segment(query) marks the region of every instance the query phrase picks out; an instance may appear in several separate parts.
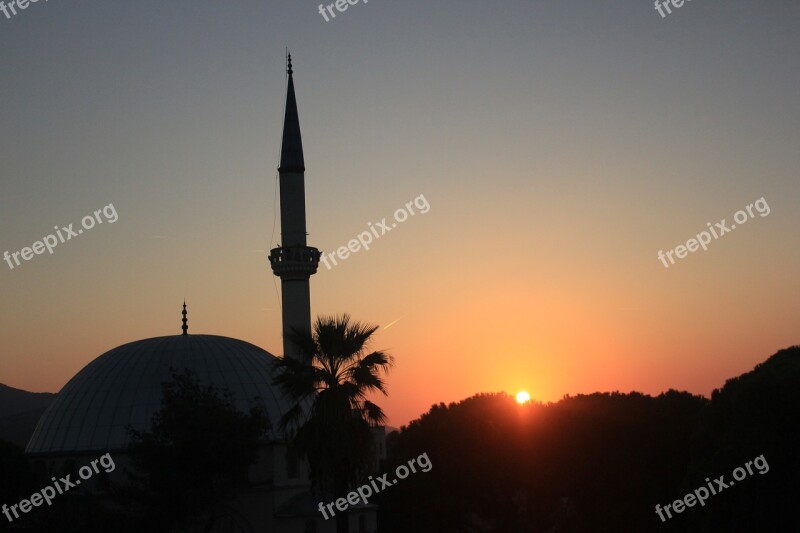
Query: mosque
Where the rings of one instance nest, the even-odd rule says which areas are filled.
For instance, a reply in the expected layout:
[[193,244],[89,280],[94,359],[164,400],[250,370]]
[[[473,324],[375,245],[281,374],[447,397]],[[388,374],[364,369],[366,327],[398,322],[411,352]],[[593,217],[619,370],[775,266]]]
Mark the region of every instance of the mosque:
[[[173,370],[190,369],[203,384],[233,392],[236,407],[246,413],[259,399],[266,410],[272,427],[262,441],[258,460],[249,471],[251,488],[225,504],[232,511],[211,530],[217,532],[334,533],[336,528],[335,520],[324,520],[317,509],[317,498],[312,497],[307,464],[292,458],[287,449],[286,436],[279,429],[279,419],[291,406],[278,387],[273,385],[278,358],[261,348],[242,340],[212,335],[188,334],[186,306],[184,302],[182,334],[135,341],[110,350],[90,362],[67,383],[41,418],[26,448],[26,453],[38,467],[54,474],[66,466],[76,468],[108,452],[119,467],[110,475],[112,480],[123,482],[128,450],[131,439],[128,426],[140,431],[149,429],[152,417],[161,407],[162,383],[169,380]],[[304,181],[305,167],[291,60],[288,55],[288,81],[279,174],[282,245],[270,251],[269,258],[273,273],[281,279],[282,299],[283,350],[286,357],[296,356],[298,352],[286,335],[293,328],[311,330],[309,277],[317,272],[320,250],[307,245]],[[351,508],[349,532],[370,533],[377,531],[375,505]]]

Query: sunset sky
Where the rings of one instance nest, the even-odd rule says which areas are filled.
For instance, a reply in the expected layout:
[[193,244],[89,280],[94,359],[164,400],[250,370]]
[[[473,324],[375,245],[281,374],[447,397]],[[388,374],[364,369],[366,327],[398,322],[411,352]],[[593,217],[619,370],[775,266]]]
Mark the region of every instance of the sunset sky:
[[[281,355],[279,281],[271,272],[265,251],[280,242],[275,190],[285,92],[284,48],[291,48],[305,155],[309,244],[330,253],[422,194],[430,206],[328,271],[323,265],[311,281],[312,315],[348,312],[356,319],[381,325],[372,348],[386,349],[397,359],[383,404],[393,425],[405,424],[439,402],[457,401],[480,392],[528,390],[537,401],[556,401],[566,394],[636,390],[655,395],[672,387],[704,395],[781,349],[800,342],[800,174],[800,4],[787,0],[717,2],[693,0],[663,19],[650,1],[513,1],[509,2],[386,0],[358,3],[326,23],[311,0],[268,2],[59,1],[34,3],[9,20],[0,13],[0,253],[17,251],[111,203],[119,216],[12,269],[0,261],[0,383],[32,391],[57,391],[88,362],[115,346],[138,339],[180,333],[181,301],[188,300],[190,332],[238,337]],[[763,197],[770,209],[666,269],[656,255],[682,243]]]

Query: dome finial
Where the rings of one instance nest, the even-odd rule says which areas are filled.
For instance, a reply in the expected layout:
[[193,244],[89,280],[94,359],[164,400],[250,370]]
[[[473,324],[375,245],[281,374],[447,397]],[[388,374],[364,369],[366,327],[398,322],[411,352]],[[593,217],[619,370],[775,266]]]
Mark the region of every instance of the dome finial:
[[184,298],[182,316],[183,314],[182,323],[182,331],[183,331],[182,335],[186,335],[188,334],[188,330],[187,309],[185,300]]

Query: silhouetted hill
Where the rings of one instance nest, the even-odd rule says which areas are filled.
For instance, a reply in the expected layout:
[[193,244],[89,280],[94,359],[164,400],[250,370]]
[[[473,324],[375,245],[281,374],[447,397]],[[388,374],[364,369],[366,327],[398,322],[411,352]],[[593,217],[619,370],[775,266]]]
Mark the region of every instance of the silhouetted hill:
[[45,408],[52,402],[56,395],[53,393],[34,393],[10,387],[6,385],[0,384],[0,418]]
[[[800,532],[793,506],[800,493],[800,463],[797,442],[800,413],[800,347],[780,351],[749,373],[730,380],[709,399],[673,390],[655,397],[641,394],[599,393],[567,397],[556,403],[519,405],[507,394],[481,394],[458,403],[434,405],[429,412],[388,438],[389,459],[383,470],[393,477],[395,467],[426,452],[433,466],[429,473],[415,473],[378,495],[380,530],[385,533],[399,531],[553,533],[734,532]],[[752,467],[754,473],[699,506],[696,502],[663,522],[655,512],[656,505],[666,506],[722,475],[731,481],[733,470],[763,455],[770,469]]]
[[728,482],[733,480],[733,470],[761,455],[769,469],[762,474],[756,470],[737,483],[735,489],[726,490],[714,497],[713,505],[707,505],[699,512],[686,516],[684,531],[800,531],[800,518],[788,514],[787,509],[793,509],[800,495],[800,455],[798,449],[800,414],[800,347],[795,346],[778,352],[752,371],[727,381],[724,387],[713,392],[711,403],[703,414],[700,427],[693,440],[692,460],[682,487],[688,491],[703,485],[706,477],[716,478],[723,474]]
[[32,411],[0,418],[0,440],[4,440],[15,444],[24,449],[33,433],[39,420],[46,409],[46,406]]
[[0,383],[0,439],[13,443],[24,448],[33,432],[40,417],[57,395],[52,393],[34,393],[9,387]]
[[508,394],[482,394],[449,406],[440,403],[391,440],[389,472],[410,458],[427,452],[434,466],[429,473],[413,476],[392,488],[380,502],[379,513],[390,518],[388,524],[381,523],[381,531],[405,531],[412,530],[446,532],[480,531],[527,532],[571,531],[646,531],[641,524],[652,526],[652,506],[665,494],[674,494],[689,463],[689,441],[707,399],[684,392],[671,391],[656,398],[642,394],[600,393],[567,397],[555,404],[518,405]]

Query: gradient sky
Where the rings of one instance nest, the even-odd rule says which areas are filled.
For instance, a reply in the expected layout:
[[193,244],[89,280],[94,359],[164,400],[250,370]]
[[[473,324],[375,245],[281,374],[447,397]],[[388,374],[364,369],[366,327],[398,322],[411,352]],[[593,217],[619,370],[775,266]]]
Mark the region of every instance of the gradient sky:
[[[349,312],[354,318],[382,325],[374,344],[397,357],[384,405],[394,426],[408,422],[439,401],[457,401],[478,392],[529,390],[536,400],[554,401],[566,394],[632,389],[654,394],[672,388],[705,394],[786,346],[798,343],[800,248],[800,32],[800,4],[791,0],[692,1],[662,20],[649,0],[511,2],[378,0],[356,5],[326,24],[311,0],[273,2],[61,0],[33,4],[8,21],[0,14],[0,180],[0,252],[18,250],[112,202],[120,216],[12,270],[0,262],[0,382],[32,391],[57,391],[90,360],[125,341],[180,333],[180,304],[187,297],[191,331],[244,339],[280,355],[279,289],[263,251],[280,241],[275,214],[275,185],[285,92],[284,47],[291,47],[305,152],[309,244],[330,252],[422,193],[431,206],[329,271],[323,265],[311,282],[313,315]],[[656,254],[674,247],[763,196],[771,209],[666,270]]]

